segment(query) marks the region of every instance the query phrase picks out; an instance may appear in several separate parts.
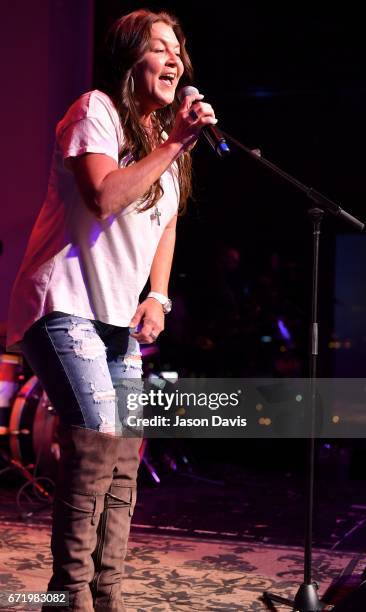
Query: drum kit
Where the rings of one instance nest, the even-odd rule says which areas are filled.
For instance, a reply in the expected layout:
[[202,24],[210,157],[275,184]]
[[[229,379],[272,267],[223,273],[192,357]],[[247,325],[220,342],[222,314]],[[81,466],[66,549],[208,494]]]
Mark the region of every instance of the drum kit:
[[33,469],[37,467],[42,474],[50,476],[54,475],[59,455],[59,449],[56,440],[57,416],[37,376],[33,376],[24,383],[23,362],[21,355],[3,354],[0,357],[0,449],[4,452],[8,451],[13,460]]
[[48,505],[52,500],[52,494],[59,455],[59,447],[56,434],[58,418],[37,376],[31,376],[29,380],[25,381],[23,362],[21,355],[4,353],[0,357],[0,461],[4,466],[0,471],[0,475],[13,470],[17,471],[26,481],[24,485],[20,487],[17,497],[17,505],[22,512],[29,507],[29,503],[41,503]]
[[[30,505],[47,505],[52,502],[54,486],[60,452],[57,436],[58,417],[39,379],[29,371],[20,354],[0,353],[0,476],[14,469],[25,481],[18,491],[17,504],[22,514],[34,514],[26,511]],[[146,451],[147,441],[143,440],[140,452],[140,457],[154,479],[155,470],[150,466]],[[145,367],[149,365],[149,361],[158,350],[156,347],[143,347],[142,356]]]

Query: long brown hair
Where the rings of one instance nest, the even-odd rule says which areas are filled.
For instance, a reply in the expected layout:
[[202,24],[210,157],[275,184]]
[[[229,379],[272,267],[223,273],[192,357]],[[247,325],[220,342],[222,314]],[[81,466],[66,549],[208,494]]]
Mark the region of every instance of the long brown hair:
[[[164,22],[172,28],[180,44],[181,59],[185,70],[180,81],[184,84],[191,82],[193,74],[191,62],[185,47],[185,38],[178,20],[173,16],[165,12],[155,13],[144,9],[135,11],[118,19],[108,32],[104,51],[102,68],[103,78],[100,88],[111,97],[117,109],[124,131],[125,140],[119,155],[120,160],[127,155],[133,160],[137,161],[149,154],[152,150],[153,145],[149,136],[140,122],[134,97],[132,73],[134,67],[141,59],[149,47],[152,25],[157,22]],[[191,194],[191,182],[192,174],[190,153],[186,152],[177,159],[180,196],[179,210],[184,212],[188,198]],[[155,111],[153,120],[154,136],[156,142],[160,142],[164,131],[169,133],[172,126],[179,103],[175,96],[173,103]],[[139,211],[144,211],[154,206],[163,194],[163,189],[158,179],[149,189],[144,196],[146,203]]]

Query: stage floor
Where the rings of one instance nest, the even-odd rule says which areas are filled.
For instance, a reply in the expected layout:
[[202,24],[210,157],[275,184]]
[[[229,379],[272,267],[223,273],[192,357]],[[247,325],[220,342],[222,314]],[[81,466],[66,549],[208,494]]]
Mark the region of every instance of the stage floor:
[[[303,556],[300,548],[217,540],[211,539],[155,535],[134,530],[131,536],[123,589],[128,612],[199,611],[213,610],[249,612],[268,609],[260,598],[264,590],[270,590],[284,596],[293,596],[302,580],[302,570]],[[51,567],[51,557],[49,547],[50,527],[21,523],[14,523],[4,526],[0,538],[0,591],[41,591],[46,589]],[[354,556],[350,553],[316,549],[314,553],[313,576],[319,585],[321,595],[335,581]],[[355,573],[362,572],[366,559],[357,555]],[[0,610],[25,610],[23,606],[9,606]],[[276,610],[287,609],[280,606]]]
[[[254,611],[267,609],[261,598],[263,590],[271,590],[283,596],[293,596],[303,579],[304,475],[301,471],[268,470],[265,464],[250,469],[237,465],[200,459],[177,462],[170,453],[163,458],[152,455],[140,467],[138,501],[134,515],[124,587],[128,612],[152,612],[194,610]],[[315,488],[313,577],[319,584],[322,597],[331,585],[336,585],[328,602],[336,602],[341,595],[337,584],[348,582],[356,586],[366,565],[366,525],[365,482],[346,478],[331,465],[328,475],[323,465],[318,468]],[[45,589],[50,574],[51,560],[49,545],[51,518],[51,506],[36,498],[30,486],[19,473],[12,471],[2,474],[0,485],[0,590],[32,591]],[[162,481],[158,485],[152,475],[151,465]],[[23,610],[20,606],[8,610]]]

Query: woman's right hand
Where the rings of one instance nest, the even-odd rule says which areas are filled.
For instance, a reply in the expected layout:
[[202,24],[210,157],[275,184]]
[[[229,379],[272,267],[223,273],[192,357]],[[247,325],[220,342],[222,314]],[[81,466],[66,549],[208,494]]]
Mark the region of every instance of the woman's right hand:
[[217,122],[214,111],[211,105],[202,101],[204,96],[200,94],[193,94],[185,97],[182,102],[180,107],[176,115],[175,122],[166,143],[180,143],[185,151],[194,145],[198,138],[202,128],[210,124],[215,125]]

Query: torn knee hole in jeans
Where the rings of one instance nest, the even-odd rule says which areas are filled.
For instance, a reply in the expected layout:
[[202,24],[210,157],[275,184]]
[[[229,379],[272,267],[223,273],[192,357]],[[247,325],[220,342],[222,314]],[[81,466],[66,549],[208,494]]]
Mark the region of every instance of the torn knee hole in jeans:
[[134,370],[140,370],[142,367],[142,360],[140,355],[139,355],[129,354],[131,355],[126,355],[123,360],[123,364],[128,368],[130,368]]
[[71,328],[68,331],[68,335],[74,340],[73,349],[76,356],[86,360],[92,360],[105,354],[105,348],[99,337],[95,335],[95,334],[88,324],[73,324]]
[[93,384],[91,384],[91,388],[93,393],[93,399],[95,403],[110,402],[115,402],[116,400],[116,394],[115,389],[101,390],[96,390]]
[[117,426],[116,422],[110,423],[109,424],[107,417],[101,412],[99,412],[98,415],[99,416],[101,420],[101,424],[99,426],[98,431],[101,433],[106,433],[114,435],[116,435],[120,434],[121,430]]
[[[108,405],[112,402],[115,405],[116,399],[116,393],[114,389],[100,390],[96,390],[93,383],[91,383],[91,390],[93,394],[93,400],[96,404],[100,404],[107,403]],[[120,429],[117,428],[116,420],[114,418],[111,423],[110,421],[103,411],[99,411],[98,415],[101,421],[98,430],[102,433],[107,433],[116,434],[120,433]]]

